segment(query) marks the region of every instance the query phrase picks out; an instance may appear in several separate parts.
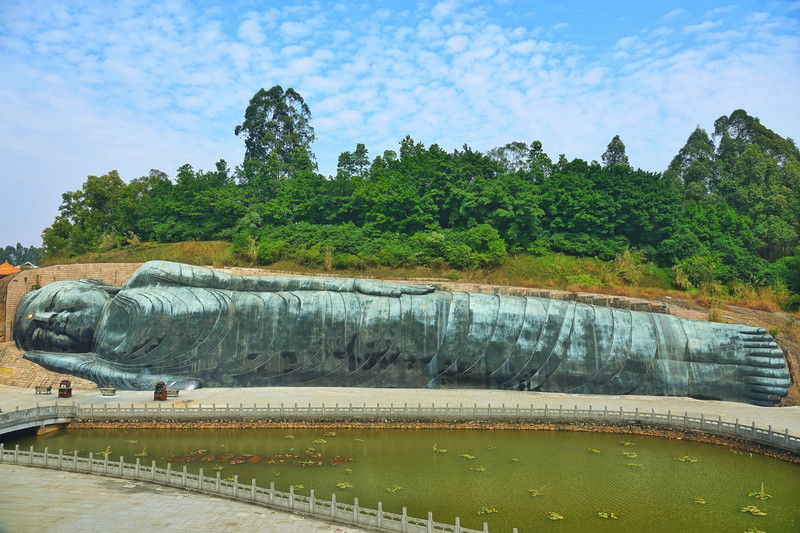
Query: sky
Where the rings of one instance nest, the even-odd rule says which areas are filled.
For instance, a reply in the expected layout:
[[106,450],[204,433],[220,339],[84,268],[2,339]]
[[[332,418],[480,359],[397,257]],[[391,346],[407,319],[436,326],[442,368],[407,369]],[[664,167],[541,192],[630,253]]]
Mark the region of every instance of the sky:
[[55,220],[63,193],[80,189],[87,177],[117,170],[126,182],[158,169],[173,178],[179,166],[189,163],[196,170],[211,170],[221,158],[232,168],[243,163],[244,140],[233,135],[251,98],[259,89],[279,85],[296,90],[310,107],[316,137],[312,148],[322,175],[334,175],[339,154],[365,143],[371,158],[397,148],[406,134],[427,146],[435,143],[449,152],[467,145],[481,152],[516,141],[540,141],[551,158],[599,160],[613,136],[620,135],[632,166],[661,173],[698,125],[712,134],[715,119],[742,108],[780,135],[800,141],[800,1],[541,1],[537,0],[349,1],[117,1],[1,0],[0,5],[0,177],[0,245],[41,246],[41,232]]

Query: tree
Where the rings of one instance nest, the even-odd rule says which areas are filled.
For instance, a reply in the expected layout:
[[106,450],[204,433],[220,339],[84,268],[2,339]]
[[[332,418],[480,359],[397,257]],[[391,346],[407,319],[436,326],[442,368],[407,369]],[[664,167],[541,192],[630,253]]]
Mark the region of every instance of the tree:
[[285,91],[280,85],[276,85],[267,91],[262,88],[252,97],[245,112],[243,123],[235,127],[234,134],[244,138],[246,147],[245,160],[258,160],[265,164],[272,158],[281,165],[284,176],[294,167],[296,150],[299,146],[304,148],[313,161],[313,155],[310,150],[310,144],[315,140],[314,129],[310,124],[311,116],[310,110],[299,93],[290,88]]
[[666,178],[678,180],[683,184],[687,196],[694,199],[699,200],[703,198],[708,194],[710,185],[715,176],[715,147],[705,130],[698,126],[692,133],[685,144],[671,162],[665,174]]
[[615,135],[607,147],[607,150],[602,154],[602,159],[604,167],[613,169],[616,164],[620,164],[629,165],[628,158],[625,151],[625,146],[618,135]]

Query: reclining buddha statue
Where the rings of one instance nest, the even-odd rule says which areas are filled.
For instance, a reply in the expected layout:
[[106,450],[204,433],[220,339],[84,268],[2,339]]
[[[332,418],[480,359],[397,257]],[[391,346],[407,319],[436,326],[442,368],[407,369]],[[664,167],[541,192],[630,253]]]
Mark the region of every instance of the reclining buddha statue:
[[665,395],[746,402],[762,405],[777,405],[791,384],[782,351],[762,328],[688,320],[665,314],[631,311],[542,298],[436,290],[430,286],[341,278],[286,276],[236,276],[205,268],[162,261],[144,263],[122,288],[91,280],[55,282],[25,294],[16,311],[12,334],[26,358],[45,367],[122,389],[146,390],[160,380],[175,388],[289,386],[333,386],[435,388],[480,388],[573,393]]

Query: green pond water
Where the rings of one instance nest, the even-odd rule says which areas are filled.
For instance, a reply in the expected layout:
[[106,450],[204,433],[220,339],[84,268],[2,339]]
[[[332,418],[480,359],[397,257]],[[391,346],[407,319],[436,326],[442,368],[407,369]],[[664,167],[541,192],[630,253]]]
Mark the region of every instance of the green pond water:
[[[356,496],[361,506],[375,508],[381,500],[385,511],[400,513],[404,505],[411,516],[426,518],[429,510],[437,521],[453,523],[458,515],[462,525],[480,530],[485,520],[492,532],[510,531],[609,532],[629,531],[676,532],[743,532],[751,528],[772,533],[800,531],[800,466],[757,455],[701,443],[612,434],[526,431],[380,430],[335,430],[335,436],[324,429],[300,430],[67,430],[5,443],[7,449],[18,443],[23,450],[33,445],[37,451],[77,450],[81,456],[110,450],[109,459],[134,462],[138,453],[144,465],[154,460],[162,467],[171,459],[174,471],[186,467],[193,474],[203,467],[204,475],[239,476],[239,481],[248,484],[253,477],[263,488],[274,482],[277,490],[287,491],[292,484],[300,495],[314,488],[316,497],[329,499],[335,491],[338,501],[351,503]],[[202,456],[223,454],[259,462],[235,464],[213,461],[178,462],[191,450]],[[751,504],[767,515],[763,517],[740,511]],[[748,495],[761,489],[772,497],[762,500]],[[598,511],[614,512],[616,519],[598,517]],[[331,460],[337,456],[353,460],[331,465]],[[550,511],[563,515],[563,520],[549,520]],[[310,448],[320,457],[302,458]],[[496,509],[497,513],[478,514],[483,508]],[[296,465],[309,460],[314,466]]]

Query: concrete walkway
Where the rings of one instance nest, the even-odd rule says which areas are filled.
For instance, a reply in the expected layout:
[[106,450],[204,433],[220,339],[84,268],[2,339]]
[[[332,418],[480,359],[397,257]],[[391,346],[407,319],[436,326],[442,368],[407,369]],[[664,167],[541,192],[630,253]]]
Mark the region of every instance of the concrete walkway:
[[234,532],[247,531],[313,533],[357,533],[363,530],[334,525],[318,520],[284,512],[273,511],[265,507],[197,494],[192,492],[151,484],[84,474],[2,464],[0,471],[0,533],[21,533],[49,531],[91,533],[98,532],[180,531],[185,532]]
[[[0,533],[11,533],[46,530],[72,531],[136,531],[153,526],[164,530],[209,531],[353,532],[358,530],[256,506],[154,485],[87,475],[0,464]],[[33,389],[0,385],[0,407],[4,412],[44,405],[73,402],[84,405],[160,405],[164,408],[189,405],[245,405],[300,406],[381,404],[437,406],[477,405],[536,407],[570,408],[617,409],[664,412],[716,418],[767,427],[800,435],[800,407],[768,408],[730,402],[703,401],[686,398],[631,396],[599,396],[480,390],[427,390],[335,388],[256,388],[204,389],[180,392],[180,396],[163,402],[154,402],[152,391],[121,391],[114,397],[102,397],[99,390],[75,390],[71,400],[58,400],[57,395],[37,395]]]

